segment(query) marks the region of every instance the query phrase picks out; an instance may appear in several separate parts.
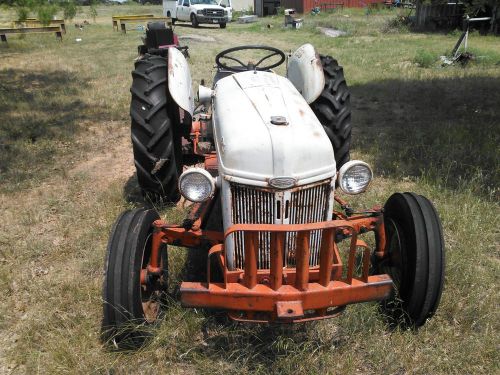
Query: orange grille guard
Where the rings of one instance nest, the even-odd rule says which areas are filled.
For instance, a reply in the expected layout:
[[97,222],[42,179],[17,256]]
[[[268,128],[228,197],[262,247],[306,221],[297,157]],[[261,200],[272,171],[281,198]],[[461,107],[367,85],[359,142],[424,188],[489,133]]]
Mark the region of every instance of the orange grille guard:
[[[386,299],[392,291],[392,279],[387,275],[369,276],[371,250],[365,242],[357,238],[359,233],[375,230],[377,242],[376,256],[383,256],[385,244],[382,212],[371,212],[371,214],[337,220],[307,224],[278,225],[268,224],[236,224],[229,228],[224,235],[224,239],[236,231],[244,234],[245,265],[243,270],[228,270],[225,261],[224,246],[221,242],[210,249],[207,265],[207,282],[182,282],[181,287],[181,303],[187,307],[200,307],[226,309],[230,311],[229,316],[236,320],[258,322],[296,322],[326,318],[337,314],[347,304]],[[270,269],[257,270],[257,254],[259,246],[259,232],[266,232],[271,234]],[[287,232],[297,232],[296,268],[284,267],[285,236]],[[309,238],[313,230],[320,230],[322,234],[319,266],[309,267]],[[345,276],[343,277],[343,267],[335,237],[338,232],[350,235],[351,239]],[[211,282],[210,257],[216,254],[223,269],[223,282]],[[359,275],[355,275],[357,252],[361,250],[361,271]]]

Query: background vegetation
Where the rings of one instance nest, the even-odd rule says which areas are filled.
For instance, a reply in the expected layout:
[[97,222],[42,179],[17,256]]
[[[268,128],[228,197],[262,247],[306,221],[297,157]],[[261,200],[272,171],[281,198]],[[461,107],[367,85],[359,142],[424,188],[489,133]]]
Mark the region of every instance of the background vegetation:
[[[376,11],[367,16],[363,10],[346,10],[314,17],[306,14],[304,28],[296,30],[282,28],[283,17],[267,18],[248,25],[230,24],[225,31],[211,26],[195,29],[179,23],[175,30],[190,47],[194,88],[203,77],[209,85],[214,74],[213,61],[216,52],[235,45],[261,43],[292,51],[305,42],[312,42],[321,53],[334,55],[344,67],[352,93],[354,134],[353,157],[370,161],[377,175],[371,189],[361,197],[349,198],[357,208],[383,203],[393,191],[414,191],[427,196],[435,203],[442,218],[447,249],[445,291],[436,316],[417,332],[388,330],[374,303],[352,306],[338,319],[290,327],[276,327],[233,324],[217,313],[181,308],[175,291],[184,268],[185,250],[172,249],[172,296],[166,316],[150,345],[137,352],[121,353],[103,349],[98,339],[101,315],[101,288],[104,253],[109,230],[117,215],[126,208],[139,204],[130,143],[128,109],[132,67],[141,34],[132,27],[126,35],[112,31],[111,14],[161,12],[161,6],[99,6],[96,22],[81,28],[69,27],[62,44],[51,35],[9,36],[9,43],[0,45],[0,294],[0,373],[83,373],[264,374],[268,373],[349,374],[490,374],[499,373],[499,213],[500,42],[499,37],[470,35],[469,48],[478,57],[467,66],[440,67],[437,57],[451,52],[459,33],[443,34],[410,33],[406,28],[388,27],[398,12]],[[173,222],[183,220],[184,207],[165,209],[162,216]],[[346,37],[327,38],[315,26],[347,30]],[[15,11],[1,11],[0,22],[7,26],[16,16]],[[89,7],[82,7],[74,22],[89,20]],[[419,63],[421,54],[435,57],[434,63]],[[214,37],[214,42],[197,42],[192,36]]]

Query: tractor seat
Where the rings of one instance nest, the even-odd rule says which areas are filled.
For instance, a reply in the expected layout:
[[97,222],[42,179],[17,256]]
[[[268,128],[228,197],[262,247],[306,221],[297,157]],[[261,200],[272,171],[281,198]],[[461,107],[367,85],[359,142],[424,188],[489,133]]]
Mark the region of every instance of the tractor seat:
[[171,46],[178,46],[178,39],[171,28],[167,28],[164,23],[160,22],[151,22],[147,24],[146,35],[147,48],[156,49],[167,48]]

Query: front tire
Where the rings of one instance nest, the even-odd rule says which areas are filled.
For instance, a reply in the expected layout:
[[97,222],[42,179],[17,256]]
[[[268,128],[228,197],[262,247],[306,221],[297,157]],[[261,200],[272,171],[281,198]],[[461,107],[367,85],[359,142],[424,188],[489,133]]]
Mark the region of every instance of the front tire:
[[424,197],[413,193],[396,193],[391,196],[384,207],[384,219],[386,230],[386,258],[376,261],[375,268],[377,274],[388,273],[393,280],[395,289],[392,297],[381,304],[381,308],[391,325],[399,325],[405,328],[417,328],[423,325],[429,318],[433,316],[439,304],[444,282],[444,240],[440,220],[434,207],[430,201]]
[[198,28],[199,27],[199,23],[197,18],[196,15],[192,14],[191,14],[190,18],[192,26],[195,28]]
[[343,69],[336,60],[329,56],[320,55],[322,65],[325,79],[325,85],[321,94],[310,106],[323,126],[333,146],[336,162],[336,167],[338,171],[350,158],[351,130],[352,130],[351,119],[350,93],[344,77]]
[[220,23],[219,25],[221,29],[225,29],[226,27],[226,23]]
[[135,63],[135,69],[132,73],[133,81],[131,89],[132,97],[130,109],[131,120],[131,134],[136,171],[139,185],[146,199],[156,204],[175,203],[181,198],[177,187],[178,179],[182,171],[181,137],[177,128],[181,125],[176,123],[175,112],[179,110],[168,95],[167,72],[167,58],[147,54]]
[[112,341],[119,348],[133,348],[140,347],[149,335],[148,327],[158,322],[161,313],[163,297],[167,290],[167,271],[168,267],[165,248],[161,253],[161,264],[163,271],[159,277],[150,278],[147,284],[141,284],[141,270],[146,268],[149,263],[151,255],[152,223],[160,218],[154,210],[138,209],[124,212],[117,220],[113,227],[108,244],[105,263],[105,276],[103,284],[103,306],[102,339],[106,342]]

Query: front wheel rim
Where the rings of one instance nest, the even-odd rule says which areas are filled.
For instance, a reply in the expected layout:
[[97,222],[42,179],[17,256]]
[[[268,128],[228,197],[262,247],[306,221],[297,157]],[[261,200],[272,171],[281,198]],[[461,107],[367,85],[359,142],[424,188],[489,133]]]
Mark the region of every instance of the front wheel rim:
[[387,218],[385,222],[387,239],[387,253],[385,257],[381,262],[379,266],[380,271],[389,275],[394,283],[396,290],[400,290],[403,274],[403,245],[401,235],[397,225],[391,218]]
[[[147,277],[145,283],[140,285],[140,295],[142,308],[144,317],[147,323],[153,323],[157,320],[161,310],[161,299],[163,291],[162,291],[160,282],[161,276],[159,277]],[[150,232],[144,244],[141,271],[146,270],[150,262],[151,258],[152,234]],[[164,266],[162,263],[161,265],[162,269]]]

